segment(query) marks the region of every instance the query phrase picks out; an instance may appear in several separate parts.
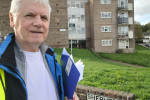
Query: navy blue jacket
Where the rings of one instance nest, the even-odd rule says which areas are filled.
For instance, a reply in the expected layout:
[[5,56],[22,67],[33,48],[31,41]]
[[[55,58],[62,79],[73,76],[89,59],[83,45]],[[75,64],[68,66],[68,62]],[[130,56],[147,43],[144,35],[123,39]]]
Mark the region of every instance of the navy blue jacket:
[[[0,46],[0,68],[4,70],[5,78],[5,82],[1,82],[5,84],[4,90],[5,94],[5,100],[28,100],[28,95],[25,82],[24,81],[19,71],[16,66],[15,53],[14,54],[15,37],[14,33],[10,33],[5,40]],[[59,95],[60,100],[64,100],[63,82],[62,77],[62,72],[61,67],[57,62],[54,55],[53,49],[49,48],[48,48],[45,54],[46,59],[48,63],[49,68],[54,80],[56,85],[57,91]]]

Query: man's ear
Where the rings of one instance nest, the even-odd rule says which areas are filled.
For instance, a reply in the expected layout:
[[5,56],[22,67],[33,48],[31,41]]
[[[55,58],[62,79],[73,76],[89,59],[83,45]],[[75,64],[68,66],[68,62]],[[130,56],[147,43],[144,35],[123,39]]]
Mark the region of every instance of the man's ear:
[[10,26],[14,28],[15,24],[14,23],[14,17],[12,13],[9,13],[10,22]]

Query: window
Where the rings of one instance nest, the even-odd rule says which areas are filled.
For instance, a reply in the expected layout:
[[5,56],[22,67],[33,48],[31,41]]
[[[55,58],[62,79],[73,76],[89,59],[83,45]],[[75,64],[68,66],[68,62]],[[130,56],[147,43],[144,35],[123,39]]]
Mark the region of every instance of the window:
[[68,30],[68,33],[71,34],[72,32],[72,30]]
[[71,7],[74,8],[75,8],[75,2],[71,2]]
[[84,2],[80,2],[81,8],[84,8]]
[[125,49],[129,48],[129,40],[119,40],[119,49]]
[[102,12],[101,14],[101,18],[111,18],[111,13],[109,12]]
[[81,15],[81,21],[84,21],[85,20],[84,15]]
[[70,3],[67,3],[67,7],[70,8]]
[[80,17],[76,17],[76,21],[80,21]]
[[75,21],[75,15],[72,15],[72,21]]
[[76,4],[76,8],[79,8],[79,4]]
[[129,28],[127,27],[129,26],[120,26],[119,25],[118,30],[119,35],[128,35]]
[[102,40],[102,46],[112,46],[112,40]]
[[81,28],[81,33],[84,34],[85,34],[85,28]]
[[127,9],[128,7],[128,0],[118,0],[118,7],[124,7],[124,9]]
[[71,17],[68,17],[68,21],[71,21]]
[[72,33],[75,34],[76,34],[76,28],[72,28]]
[[111,0],[101,0],[101,4],[111,4]]
[[77,34],[80,34],[80,30],[77,30]]
[[102,26],[102,32],[111,32],[111,26]]

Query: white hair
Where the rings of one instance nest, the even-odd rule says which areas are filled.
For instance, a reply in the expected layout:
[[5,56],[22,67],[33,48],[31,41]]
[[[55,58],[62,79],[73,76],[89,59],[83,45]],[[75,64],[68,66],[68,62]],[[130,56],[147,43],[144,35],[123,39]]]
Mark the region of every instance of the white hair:
[[[10,9],[10,13],[13,13],[11,14],[16,15],[18,11],[21,6],[21,1],[23,0],[12,0]],[[51,8],[49,4],[49,0],[33,0],[31,1],[35,3],[40,2],[38,3],[45,5],[43,6],[48,7],[49,11],[49,16],[51,12]]]

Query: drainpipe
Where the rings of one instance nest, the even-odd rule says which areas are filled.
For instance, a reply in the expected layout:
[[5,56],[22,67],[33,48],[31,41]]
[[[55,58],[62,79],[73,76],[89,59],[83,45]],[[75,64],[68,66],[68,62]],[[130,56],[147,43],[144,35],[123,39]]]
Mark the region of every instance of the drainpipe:
[[118,11],[116,6],[116,15],[115,13],[116,17],[116,53],[118,49],[117,46],[118,48],[118,38],[117,40],[118,32],[118,14],[117,10]]

